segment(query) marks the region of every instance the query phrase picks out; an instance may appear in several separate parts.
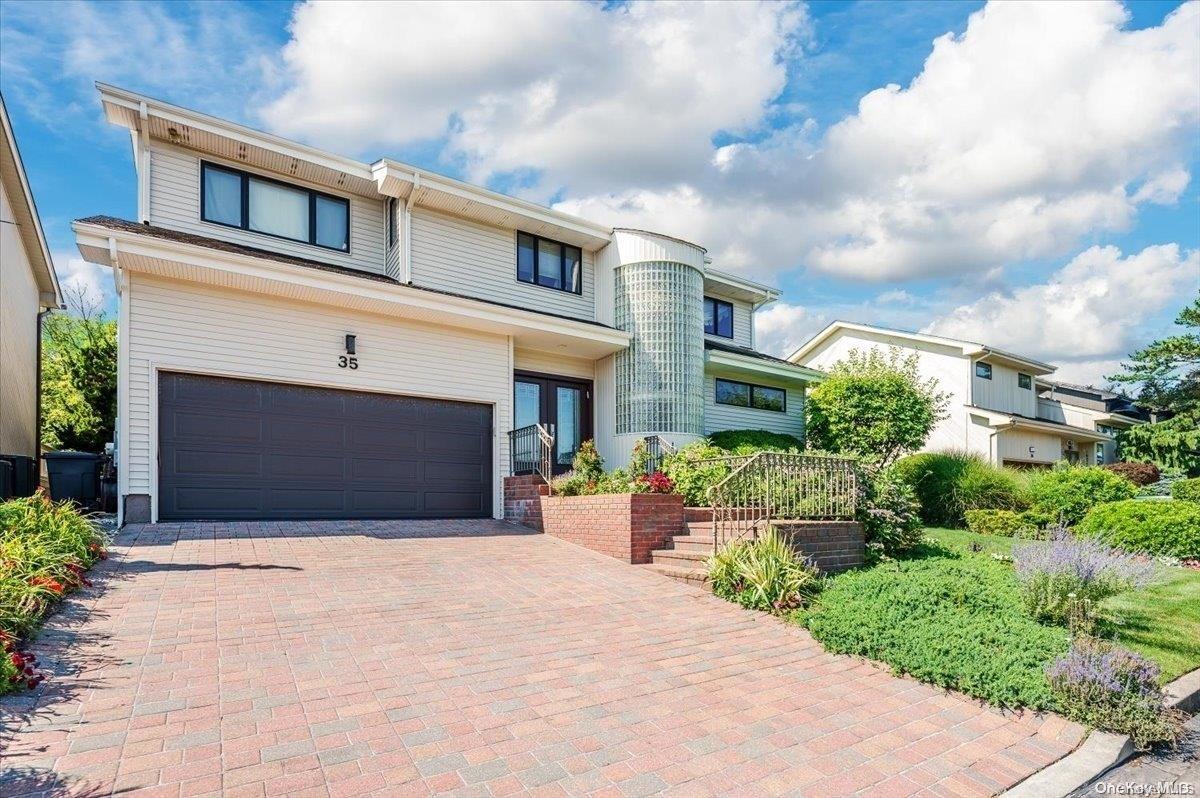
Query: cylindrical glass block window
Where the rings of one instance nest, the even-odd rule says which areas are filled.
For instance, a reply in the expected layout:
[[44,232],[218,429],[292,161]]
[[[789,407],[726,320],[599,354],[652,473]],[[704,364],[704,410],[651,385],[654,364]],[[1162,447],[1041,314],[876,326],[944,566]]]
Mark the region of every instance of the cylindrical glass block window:
[[615,303],[615,323],[618,328],[633,333],[630,347],[616,355],[616,434],[670,432],[703,435],[703,391],[704,369],[703,320],[703,275],[694,267],[675,262],[653,261],[623,265],[616,270]]

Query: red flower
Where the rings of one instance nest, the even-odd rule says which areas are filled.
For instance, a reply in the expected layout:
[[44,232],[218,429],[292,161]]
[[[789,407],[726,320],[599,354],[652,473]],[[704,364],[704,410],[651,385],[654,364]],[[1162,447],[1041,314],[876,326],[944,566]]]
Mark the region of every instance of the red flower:
[[43,587],[55,594],[61,594],[65,591],[62,583],[52,577],[38,576],[30,580],[30,584],[35,587]]

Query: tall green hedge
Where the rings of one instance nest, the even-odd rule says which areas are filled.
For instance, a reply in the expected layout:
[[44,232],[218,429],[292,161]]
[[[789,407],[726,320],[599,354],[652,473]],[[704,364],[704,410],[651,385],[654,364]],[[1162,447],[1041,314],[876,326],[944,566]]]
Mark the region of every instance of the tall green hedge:
[[1188,501],[1170,500],[1128,500],[1098,505],[1090,510],[1075,530],[1077,534],[1099,538],[1111,545],[1128,551],[1183,558],[1200,558],[1200,504]]

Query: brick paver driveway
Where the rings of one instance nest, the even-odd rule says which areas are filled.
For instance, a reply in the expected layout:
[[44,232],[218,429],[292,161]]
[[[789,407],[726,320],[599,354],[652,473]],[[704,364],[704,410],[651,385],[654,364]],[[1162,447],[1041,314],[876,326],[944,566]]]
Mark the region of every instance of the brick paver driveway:
[[58,673],[34,698],[6,699],[3,794],[47,793],[260,796],[432,794],[756,795],[767,794],[975,795],[996,792],[1061,756],[1079,741],[1081,730],[1056,718],[1006,716],[852,659],[827,655],[803,632],[723,602],[681,583],[500,522],[328,522],[297,524],[197,524],[126,528],[95,587],[70,604],[38,645]]

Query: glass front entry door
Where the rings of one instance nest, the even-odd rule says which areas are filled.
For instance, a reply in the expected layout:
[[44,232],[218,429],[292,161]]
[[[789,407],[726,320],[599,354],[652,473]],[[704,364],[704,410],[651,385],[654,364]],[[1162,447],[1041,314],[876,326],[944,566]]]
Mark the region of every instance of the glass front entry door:
[[591,383],[545,375],[518,373],[514,379],[514,429],[540,422],[553,432],[555,439],[555,449],[553,453],[553,473],[568,471],[581,443],[592,437],[591,420]]

